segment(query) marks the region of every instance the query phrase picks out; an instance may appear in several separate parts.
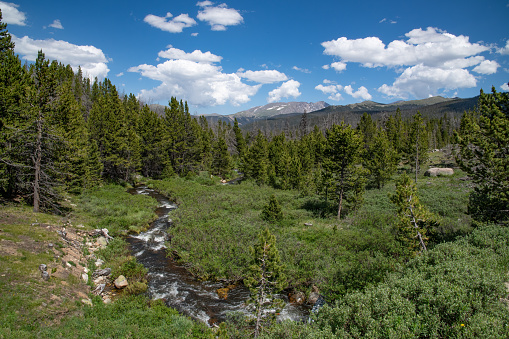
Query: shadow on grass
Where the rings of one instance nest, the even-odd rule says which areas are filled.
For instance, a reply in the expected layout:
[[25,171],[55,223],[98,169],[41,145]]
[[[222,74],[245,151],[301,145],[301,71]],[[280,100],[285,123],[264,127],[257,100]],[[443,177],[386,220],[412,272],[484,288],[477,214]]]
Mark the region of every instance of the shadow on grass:
[[337,212],[337,206],[333,203],[329,201],[321,200],[323,199],[310,198],[304,202],[301,206],[301,208],[308,211],[312,213],[314,217],[325,218],[329,217]]

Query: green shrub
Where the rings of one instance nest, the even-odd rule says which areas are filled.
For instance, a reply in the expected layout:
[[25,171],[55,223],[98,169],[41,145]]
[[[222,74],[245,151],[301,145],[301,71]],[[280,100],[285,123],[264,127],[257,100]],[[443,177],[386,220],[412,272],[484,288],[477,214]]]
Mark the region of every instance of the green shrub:
[[270,223],[274,223],[282,220],[283,218],[283,213],[281,207],[281,206],[278,201],[274,194],[272,194],[268,202],[263,208],[261,215],[261,218],[266,221]]
[[504,283],[509,255],[507,245],[509,238],[509,230],[489,226],[477,229],[471,235],[450,243],[441,244],[412,260],[399,272],[390,274],[383,283],[369,287],[361,292],[349,293],[332,305],[321,310],[315,324],[317,330],[328,330],[339,337],[365,337],[380,338],[403,337],[413,338],[428,337],[460,337],[465,338],[488,337],[499,338],[506,337],[509,332],[509,311],[504,303],[499,300],[506,295]]

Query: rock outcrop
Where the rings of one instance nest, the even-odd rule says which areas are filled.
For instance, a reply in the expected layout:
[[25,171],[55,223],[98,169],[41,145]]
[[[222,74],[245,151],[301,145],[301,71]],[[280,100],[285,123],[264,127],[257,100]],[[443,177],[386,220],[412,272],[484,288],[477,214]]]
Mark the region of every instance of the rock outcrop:
[[451,168],[431,168],[427,170],[424,175],[427,176],[431,177],[442,176],[449,176],[454,174],[454,170]]

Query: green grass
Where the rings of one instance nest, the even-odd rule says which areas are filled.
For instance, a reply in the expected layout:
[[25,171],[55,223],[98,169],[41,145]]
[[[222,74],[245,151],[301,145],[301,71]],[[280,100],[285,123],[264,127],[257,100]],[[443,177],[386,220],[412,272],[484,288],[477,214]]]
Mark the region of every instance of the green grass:
[[127,193],[125,187],[114,185],[106,185],[85,192],[77,198],[79,199],[77,210],[75,213],[78,219],[83,219],[82,215],[86,215],[86,224],[92,228],[107,228],[111,235],[126,234],[129,230],[138,232],[146,228],[155,217],[154,211],[157,206],[155,199],[142,195],[132,195]]
[[[320,209],[329,208],[313,197],[303,197],[296,191],[283,191],[245,181],[239,185],[223,186],[205,186],[195,181],[176,178],[168,181],[150,181],[149,185],[168,195],[178,203],[179,207],[171,216],[175,223],[170,231],[172,238],[169,251],[178,253],[180,261],[189,266],[192,272],[203,279],[211,279],[242,280],[246,275],[252,257],[248,248],[254,244],[260,231],[267,226],[276,237],[278,249],[285,264],[289,287],[307,290],[312,285],[330,287],[340,274],[361,266],[367,256],[387,257],[392,264],[370,262],[364,269],[373,272],[378,269],[382,274],[376,273],[377,280],[387,269],[391,269],[399,259],[399,250],[390,233],[386,232],[386,225],[378,227],[375,220],[366,220],[359,226],[352,222],[339,222],[333,217],[320,218]],[[273,193],[275,195],[283,210],[283,220],[272,224],[261,219],[261,211]],[[357,279],[350,286],[362,287],[364,283]],[[363,277],[370,281],[369,274]],[[304,226],[309,222],[313,226]]]
[[67,318],[58,326],[43,326],[36,324],[31,328],[12,329],[4,327],[0,329],[0,338],[135,338],[214,338],[205,324],[198,323],[180,315],[176,311],[165,306],[161,301],[148,303],[144,296],[133,296],[120,299],[109,305],[104,305],[99,297],[94,299],[93,307],[83,306],[83,316]]

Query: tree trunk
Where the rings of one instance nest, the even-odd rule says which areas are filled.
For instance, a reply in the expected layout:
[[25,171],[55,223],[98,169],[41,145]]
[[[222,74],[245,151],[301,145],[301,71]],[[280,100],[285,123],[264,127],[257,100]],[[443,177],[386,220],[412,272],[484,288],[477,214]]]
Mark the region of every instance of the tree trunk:
[[40,200],[40,183],[41,171],[42,149],[42,120],[41,113],[40,111],[37,123],[37,135],[35,155],[34,164],[35,171],[34,176],[34,190],[33,207],[33,211],[37,213],[39,212]]
[[341,179],[340,186],[341,184],[340,191],[339,201],[338,212],[338,216],[337,214],[338,220],[340,220],[341,214],[342,205],[344,190],[344,178],[345,174],[343,169],[341,172]]
[[[411,215],[412,221],[411,221],[413,225],[417,232],[417,236],[419,240],[419,242],[423,251],[427,251],[427,249],[421,234],[419,231],[419,227],[416,220],[411,203],[408,208],[409,208]],[[409,200],[407,201],[410,203],[412,197],[410,196]]]
[[257,338],[259,334],[261,325],[262,311],[262,307],[265,297],[265,287],[266,283],[265,279],[266,273],[265,267],[266,249],[266,243],[264,247],[264,252],[262,258],[262,276],[259,289],[260,289],[257,302],[257,312],[255,330],[254,334],[254,338]]
[[419,152],[419,135],[417,131],[416,151],[416,155],[415,170],[415,183],[417,184],[418,169],[419,165],[418,166]]

